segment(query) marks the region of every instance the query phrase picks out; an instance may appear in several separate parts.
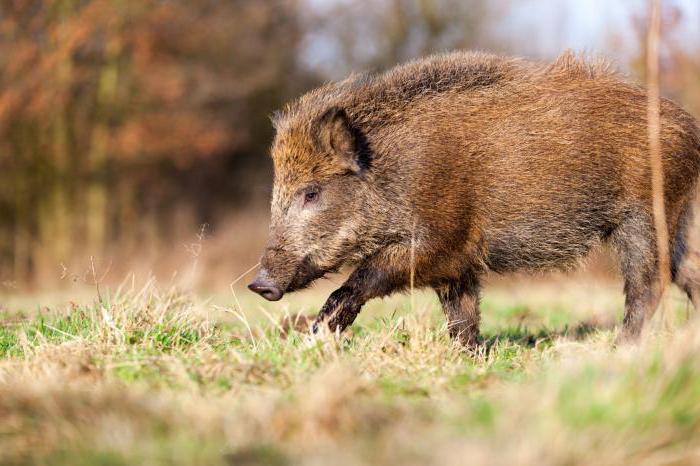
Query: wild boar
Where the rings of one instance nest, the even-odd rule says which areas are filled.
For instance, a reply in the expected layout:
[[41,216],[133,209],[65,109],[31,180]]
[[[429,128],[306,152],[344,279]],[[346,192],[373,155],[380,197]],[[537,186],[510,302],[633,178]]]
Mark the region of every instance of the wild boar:
[[[275,169],[269,241],[258,274],[248,288],[274,301],[347,264],[356,267],[345,283],[329,296],[314,325],[316,331],[323,322],[340,331],[352,323],[366,301],[415,286],[436,290],[448,321],[449,334],[470,348],[479,342],[479,295],[481,278],[488,272],[502,273],[526,269],[569,268],[601,241],[611,244],[619,257],[626,297],[621,339],[634,339],[657,305],[660,295],[646,124],[646,91],[629,82],[603,62],[593,62],[568,52],[549,64],[479,53],[454,52],[416,60],[377,75],[356,75],[309,92],[273,117],[276,134],[271,151]],[[670,100],[662,99],[660,111],[665,204],[672,256],[672,279],[686,291],[696,307],[700,304],[699,285],[688,265],[687,239],[700,163],[700,132],[694,118]]]

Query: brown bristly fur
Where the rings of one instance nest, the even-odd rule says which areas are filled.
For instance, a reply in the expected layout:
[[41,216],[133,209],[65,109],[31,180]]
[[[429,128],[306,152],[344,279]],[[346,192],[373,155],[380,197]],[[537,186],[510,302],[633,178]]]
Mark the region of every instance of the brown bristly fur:
[[[551,64],[479,53],[455,52],[413,61],[378,75],[358,75],[321,87],[301,97],[273,119],[277,133],[272,149],[275,170],[270,241],[263,258],[261,276],[283,291],[292,291],[347,263],[357,267],[346,283],[329,297],[316,323],[327,320],[332,329],[349,326],[367,300],[409,287],[411,263],[415,263],[415,286],[436,289],[448,317],[450,333],[468,346],[476,343],[479,335],[478,295],[484,273],[571,267],[601,241],[611,243],[618,253],[625,284],[626,306],[622,337],[636,337],[659,298],[646,123],[646,91],[623,78],[604,61],[589,61],[568,51]],[[666,208],[673,278],[698,305],[698,283],[685,273],[688,227],[695,205],[692,199],[700,168],[700,133],[693,117],[669,100],[662,99],[660,113]],[[411,243],[415,242],[415,261],[411,261]]]

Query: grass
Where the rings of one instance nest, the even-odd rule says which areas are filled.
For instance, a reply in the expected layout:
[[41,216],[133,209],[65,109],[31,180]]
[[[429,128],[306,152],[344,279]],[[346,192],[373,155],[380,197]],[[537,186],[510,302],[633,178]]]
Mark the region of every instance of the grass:
[[[428,294],[418,294],[414,311],[407,297],[371,303],[347,336],[326,335],[313,341],[304,333],[280,331],[279,316],[313,307],[317,299],[294,297],[288,307],[258,309],[259,302],[240,293],[240,309],[204,302],[172,289],[163,290],[151,282],[144,287],[116,290],[92,302],[34,309],[30,299],[0,313],[0,464],[130,465],[135,464],[341,464],[690,464],[700,462],[700,323],[682,321],[672,333],[647,337],[639,346],[614,348],[615,324],[621,309],[620,295],[602,290],[592,293],[581,286],[565,290],[487,291],[483,303],[485,345],[478,355],[465,354],[449,340],[436,300]],[[683,318],[685,302],[669,299]]]

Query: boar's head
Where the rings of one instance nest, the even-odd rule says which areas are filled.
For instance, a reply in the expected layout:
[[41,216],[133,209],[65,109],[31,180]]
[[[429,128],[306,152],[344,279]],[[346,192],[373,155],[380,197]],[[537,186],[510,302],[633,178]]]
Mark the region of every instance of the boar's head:
[[346,111],[338,107],[333,107],[318,115],[308,118],[284,115],[276,123],[277,133],[271,149],[275,170],[269,239],[261,261],[261,267],[249,288],[269,300],[279,300],[284,293],[302,288],[329,272],[335,271],[358,254],[364,209],[370,189],[367,177],[370,166],[370,153],[365,137],[351,122]]

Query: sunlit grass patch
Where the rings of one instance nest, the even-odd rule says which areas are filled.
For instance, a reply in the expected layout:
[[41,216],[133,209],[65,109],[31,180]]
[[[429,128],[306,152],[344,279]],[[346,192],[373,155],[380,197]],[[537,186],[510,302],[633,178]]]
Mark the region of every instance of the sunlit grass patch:
[[89,464],[427,464],[462,464],[466,457],[474,464],[661,463],[668,458],[689,463],[700,446],[700,332],[695,322],[680,322],[672,337],[656,336],[636,347],[614,348],[615,330],[610,321],[576,310],[556,321],[550,314],[569,312],[560,302],[540,307],[535,300],[520,305],[498,296],[484,299],[484,342],[478,353],[467,353],[450,340],[439,308],[433,297],[397,298],[376,305],[345,334],[311,337],[307,332],[284,328],[278,319],[299,309],[258,311],[254,308],[215,306],[175,290],[163,290],[152,283],[143,288],[103,292],[92,304],[54,307],[3,320],[0,339],[0,463]]
[[16,332],[13,328],[9,327],[10,328],[0,328],[0,358],[10,357],[16,355],[18,351],[18,340]]

